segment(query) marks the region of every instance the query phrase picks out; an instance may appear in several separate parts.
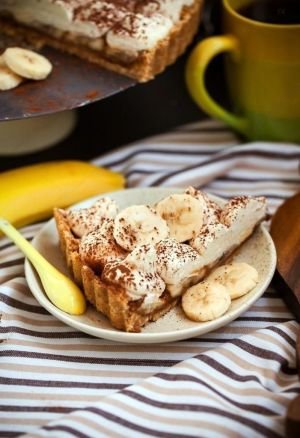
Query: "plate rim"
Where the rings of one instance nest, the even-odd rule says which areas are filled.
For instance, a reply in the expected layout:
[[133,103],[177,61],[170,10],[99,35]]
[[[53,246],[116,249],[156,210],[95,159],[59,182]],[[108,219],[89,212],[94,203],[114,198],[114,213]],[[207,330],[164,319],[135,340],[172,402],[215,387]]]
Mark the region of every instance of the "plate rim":
[[[248,300],[235,310],[229,311],[217,319],[203,323],[195,323],[197,325],[181,330],[173,330],[160,333],[136,333],[113,330],[89,325],[83,322],[76,320],[76,315],[71,315],[58,309],[47,297],[40,283],[39,277],[31,263],[25,258],[24,269],[25,267],[25,277],[29,288],[34,296],[42,307],[46,309],[50,314],[71,327],[95,337],[118,342],[137,343],[159,343],[172,342],[195,337],[203,334],[208,333],[228,324],[245,312],[264,292],[270,283],[276,268],[276,252],[274,243],[268,231],[262,222],[259,227],[268,243],[270,249],[269,253],[270,257],[270,270],[257,292],[253,295]],[[131,191],[154,191],[158,189],[157,187],[141,187],[139,188],[131,188],[110,192],[102,193],[98,195],[88,198],[68,207],[71,208],[79,208],[87,204],[91,204],[97,199],[101,197]],[[54,225],[55,221],[53,217],[46,222],[34,237],[31,243],[35,246],[36,242],[41,234],[49,227],[50,228]],[[158,187],[161,192],[164,188],[167,193],[176,192],[184,190],[183,188],[173,187]],[[206,192],[210,198],[221,201],[226,201],[225,199],[212,194],[208,192]]]

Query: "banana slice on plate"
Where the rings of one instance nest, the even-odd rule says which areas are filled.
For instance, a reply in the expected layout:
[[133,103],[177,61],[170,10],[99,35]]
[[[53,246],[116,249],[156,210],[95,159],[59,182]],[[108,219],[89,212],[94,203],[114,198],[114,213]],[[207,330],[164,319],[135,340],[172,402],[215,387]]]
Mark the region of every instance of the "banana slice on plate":
[[155,210],[148,206],[144,205],[135,205],[126,208],[119,213],[115,218],[114,237],[117,243],[123,248],[128,251],[132,251],[136,246],[140,245],[155,244],[169,236],[169,229],[165,220],[159,216],[159,215]]
[[183,242],[191,239],[199,233],[204,221],[204,209],[205,207],[204,202],[188,194],[175,194],[167,197],[156,204],[155,209],[159,214],[167,223],[170,229],[170,237],[174,238],[179,242]]
[[187,317],[193,321],[202,322],[213,320],[223,315],[228,309],[231,303],[231,299],[228,291],[222,284],[205,280],[189,288],[182,297],[182,308]]
[[3,91],[9,90],[14,88],[18,86],[19,84],[23,82],[23,78],[18,75],[11,70],[10,69],[6,64],[4,60],[3,56],[0,56],[0,90]]
[[258,273],[256,269],[250,265],[246,263],[242,262],[234,262],[219,267],[212,272],[207,279],[208,281],[217,282],[225,286],[228,291],[230,295],[232,300],[240,297],[246,294],[250,291],[257,285],[258,281]]
[[27,79],[40,80],[44,79],[51,73],[52,69],[52,64],[43,56],[30,50],[25,49],[17,47],[12,47],[5,50],[3,54],[3,58],[8,67],[15,73]]

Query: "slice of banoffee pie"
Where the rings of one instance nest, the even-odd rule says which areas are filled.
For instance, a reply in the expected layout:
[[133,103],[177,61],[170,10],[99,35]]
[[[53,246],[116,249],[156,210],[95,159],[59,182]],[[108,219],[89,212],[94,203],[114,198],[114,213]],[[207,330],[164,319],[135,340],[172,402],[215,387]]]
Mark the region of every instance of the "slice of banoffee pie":
[[160,200],[154,205],[132,205],[120,210],[115,201],[107,197],[102,198],[89,208],[69,210],[55,209],[54,214],[60,239],[61,247],[74,278],[82,287],[87,298],[98,310],[107,316],[114,327],[130,332],[139,332],[146,323],[157,320],[178,303],[182,295],[187,289],[203,280],[217,266],[224,262],[253,232],[256,226],[267,217],[266,198],[241,196],[219,204],[212,200],[203,192],[190,187],[183,193],[174,194]]

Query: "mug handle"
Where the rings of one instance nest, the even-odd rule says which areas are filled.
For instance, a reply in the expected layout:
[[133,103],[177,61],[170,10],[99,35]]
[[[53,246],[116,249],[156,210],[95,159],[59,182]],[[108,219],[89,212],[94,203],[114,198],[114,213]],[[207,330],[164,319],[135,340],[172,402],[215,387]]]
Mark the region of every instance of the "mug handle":
[[190,94],[196,103],[206,112],[213,117],[220,119],[235,129],[243,134],[247,134],[248,128],[248,124],[247,120],[232,113],[223,108],[210,97],[205,85],[205,72],[210,62],[214,57],[223,52],[232,52],[237,58],[239,55],[239,44],[236,38],[230,35],[226,35],[222,36],[215,36],[207,38],[196,46],[191,53],[187,62],[185,76],[186,74],[186,83]]

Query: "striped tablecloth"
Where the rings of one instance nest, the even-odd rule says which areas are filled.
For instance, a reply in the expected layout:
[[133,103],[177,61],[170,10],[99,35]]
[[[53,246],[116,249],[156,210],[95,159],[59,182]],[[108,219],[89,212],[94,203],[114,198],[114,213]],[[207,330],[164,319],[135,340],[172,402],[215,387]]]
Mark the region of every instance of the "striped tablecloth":
[[[270,286],[263,296],[242,316],[227,326],[206,335],[178,342],[156,345],[128,345],[94,338],[66,326],[45,311],[32,296],[24,278],[23,256],[6,238],[0,239],[0,279],[1,345],[0,436],[53,437],[139,437],[145,436],[168,437],[278,437],[284,434],[284,418],[288,403],[300,390],[295,365],[295,339],[298,326],[277,292]],[[106,166],[125,173],[129,186],[186,186],[190,184],[225,198],[240,194],[263,195],[268,198],[270,210],[274,211],[282,201],[300,189],[299,169],[300,147],[292,144],[258,143],[241,144],[223,125],[213,121],[204,121],[180,128],[171,133],[136,143],[94,160],[96,164]],[[30,240],[43,224],[36,224],[22,229],[24,235]]]

